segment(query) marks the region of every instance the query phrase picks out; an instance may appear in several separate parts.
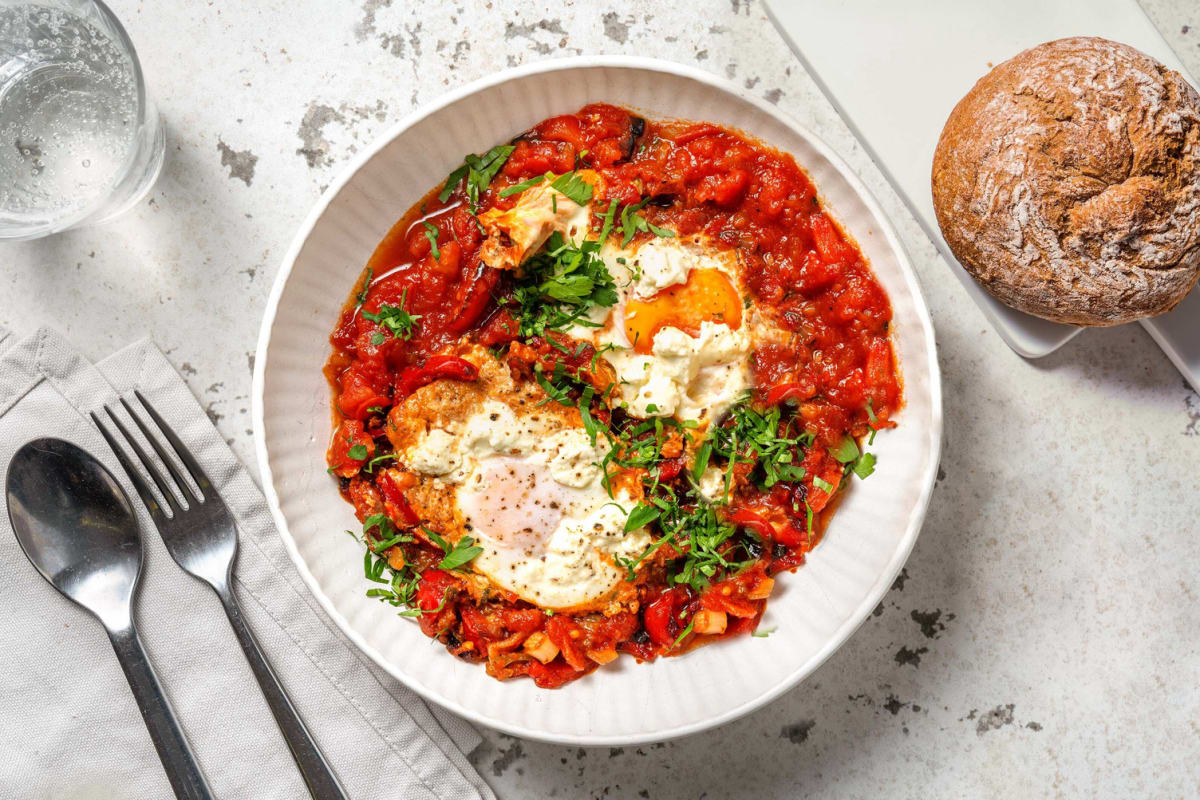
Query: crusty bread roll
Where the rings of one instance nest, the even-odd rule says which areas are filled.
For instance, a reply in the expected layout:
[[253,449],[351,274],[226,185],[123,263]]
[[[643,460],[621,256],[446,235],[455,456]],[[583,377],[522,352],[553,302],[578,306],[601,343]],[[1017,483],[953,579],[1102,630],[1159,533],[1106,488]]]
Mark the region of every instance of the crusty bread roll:
[[990,293],[1009,306],[1054,321],[1084,325],[1113,325],[1171,310],[1200,278],[1200,95],[1175,72],[1129,46],[1099,38],[1079,37],[1052,41],[1025,51],[987,73],[955,107],[942,132],[933,162],[932,187],[935,210],[943,235],[960,262]]

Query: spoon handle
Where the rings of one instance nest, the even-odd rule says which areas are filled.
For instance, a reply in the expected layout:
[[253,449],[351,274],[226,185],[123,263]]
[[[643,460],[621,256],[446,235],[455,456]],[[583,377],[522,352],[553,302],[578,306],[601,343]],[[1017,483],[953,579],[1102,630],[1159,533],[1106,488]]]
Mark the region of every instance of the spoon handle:
[[245,622],[231,586],[217,589],[233,629],[311,795],[316,800],[349,800],[328,762],[301,718],[293,703],[260,648],[254,635]]
[[164,693],[135,629],[131,625],[121,630],[109,631],[109,637],[132,690],[145,723],[178,800],[212,800],[213,796],[184,734]]

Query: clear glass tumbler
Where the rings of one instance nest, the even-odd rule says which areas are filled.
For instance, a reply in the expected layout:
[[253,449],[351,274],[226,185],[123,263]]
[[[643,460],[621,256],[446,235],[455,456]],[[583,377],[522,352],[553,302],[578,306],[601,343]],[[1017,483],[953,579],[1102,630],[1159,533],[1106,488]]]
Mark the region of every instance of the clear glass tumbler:
[[106,221],[135,205],[155,182],[164,158],[164,133],[160,118],[146,92],[142,71],[131,41],[115,15],[99,0],[0,0],[0,239],[32,239],[74,227]]

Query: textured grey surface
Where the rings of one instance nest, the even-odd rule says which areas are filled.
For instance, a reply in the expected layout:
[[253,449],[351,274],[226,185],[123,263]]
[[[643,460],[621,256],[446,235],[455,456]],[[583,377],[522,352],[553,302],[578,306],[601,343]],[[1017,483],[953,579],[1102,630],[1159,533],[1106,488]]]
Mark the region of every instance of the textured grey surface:
[[[130,30],[167,123],[168,149],[163,178],[137,210],[109,226],[1,248],[0,323],[20,331],[53,323],[96,358],[148,331],[163,348],[251,469],[250,370],[261,312],[279,261],[307,210],[348,158],[386,126],[445,90],[508,65],[579,53],[624,53],[672,58],[725,76],[780,107],[829,141],[874,189],[906,240],[934,315],[945,388],[946,428],[943,468],[921,538],[901,579],[864,627],[808,681],[762,712],[704,735],[659,745],[611,750],[565,749],[492,734],[474,759],[501,797],[733,797],[1194,796],[1200,793],[1200,636],[1200,583],[1200,400],[1137,325],[1088,332],[1045,360],[1024,362],[998,339],[752,0],[677,3],[317,2],[155,4],[116,0],[111,4]],[[1200,74],[1200,12],[1192,0],[1149,0],[1146,8],[1194,74]]]

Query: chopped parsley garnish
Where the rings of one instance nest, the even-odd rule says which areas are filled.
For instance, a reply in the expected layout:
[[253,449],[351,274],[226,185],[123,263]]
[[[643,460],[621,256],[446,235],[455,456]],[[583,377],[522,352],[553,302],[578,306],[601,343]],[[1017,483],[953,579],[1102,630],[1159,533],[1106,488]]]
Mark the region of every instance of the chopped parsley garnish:
[[539,175],[517,184],[508,187],[502,190],[498,195],[502,198],[506,198],[513,195],[518,194],[545,181],[550,174]]
[[707,468],[712,455],[713,447],[712,442],[706,438],[697,449],[695,454],[692,475],[695,481],[699,482]]
[[385,461],[397,458],[397,454],[393,453],[388,453],[372,458],[365,467],[365,471],[369,472],[373,472],[376,465]]
[[592,186],[585,181],[576,173],[572,171],[559,176],[551,183],[551,187],[564,195],[578,205],[582,206],[586,205],[591,201],[593,194]]
[[452,570],[464,565],[483,552],[483,548],[474,544],[473,537],[465,536],[457,541],[454,546],[439,563],[437,569]]
[[687,635],[691,633],[694,627],[694,619],[687,624],[687,625],[680,633],[673,643],[672,648],[677,647]]
[[624,529],[626,533],[642,527],[658,519],[661,513],[660,509],[653,505],[642,503],[635,507],[628,516]]
[[367,456],[367,449],[366,445],[361,443],[352,446],[347,451],[347,456],[352,459],[357,460],[364,460]]
[[865,479],[874,472],[876,460],[875,454],[870,453],[863,453],[853,466],[853,472],[861,479]]
[[738,549],[722,547],[738,533],[736,527],[719,519],[713,507],[701,504],[690,510],[674,505],[667,507],[663,528],[673,540],[685,546],[685,556],[672,565],[675,569],[670,579],[675,583],[688,585],[700,592],[715,579],[737,572],[753,563],[753,557],[740,560],[731,558]]
[[[369,516],[364,522],[362,541],[367,545],[364,555],[364,574],[367,579],[377,584],[385,584],[387,588],[375,587],[367,590],[366,596],[406,609],[399,612],[401,616],[413,617],[428,613],[437,613],[444,607],[445,597],[439,607],[428,612],[416,607],[416,593],[421,577],[406,563],[398,570],[393,567],[387,555],[387,550],[400,543],[415,541],[413,536],[405,532],[397,532],[390,519],[382,513]],[[385,576],[384,572],[389,572],[391,576]]]
[[440,202],[445,203],[459,184],[465,178],[465,190],[471,212],[475,214],[478,210],[480,197],[486,190],[516,147],[512,145],[498,145],[482,155],[467,154],[464,158],[464,164],[450,173],[438,197]]
[[776,406],[760,410],[751,403],[748,395],[744,395],[730,410],[729,423],[715,429],[711,435],[712,451],[728,460],[726,490],[730,485],[734,466],[738,463],[749,463],[755,465],[750,478],[762,488],[769,489],[780,481],[799,482],[805,475],[805,470],[799,463],[803,457],[803,449],[812,444],[813,436],[802,430],[794,434],[789,431],[799,421],[793,417],[781,424],[781,409]]
[[443,537],[426,527],[421,527],[425,534],[444,551],[445,557],[437,564],[437,569],[452,570],[469,562],[482,552],[483,548],[475,545],[473,538],[468,536],[461,537],[452,547]]
[[596,327],[587,316],[592,307],[612,307],[618,300],[615,283],[599,253],[601,240],[585,240],[577,245],[569,241],[556,231],[549,238],[545,249],[527,260],[522,267],[524,278],[514,289],[514,297],[519,307],[516,313],[520,323],[521,337],[542,336],[549,330],[563,330],[574,325]]
[[427,221],[422,221],[425,228],[425,234],[431,246],[431,253],[435,260],[440,260],[440,251],[438,246],[439,230],[435,225]]
[[[400,305],[381,304],[378,312],[361,311],[362,317],[376,323],[390,332],[393,337],[407,340],[411,338],[414,329],[421,316],[409,314],[404,307],[406,299],[407,289],[405,289],[401,298]],[[377,336],[372,336],[372,344],[378,345],[383,343],[383,339],[376,340]]]
[[368,267],[363,281],[362,288],[356,298],[356,309],[360,307],[365,303],[369,290],[373,275],[373,269]]
[[859,448],[854,440],[851,436],[847,435],[843,439],[839,445],[835,450],[829,451],[834,458],[843,464],[853,462],[859,458],[860,454]]
[[873,400],[869,397],[866,404],[866,410],[871,426],[871,430],[868,441],[868,445],[873,445],[876,435],[878,431],[877,426],[879,422],[878,418],[873,408]]
[[673,231],[649,223],[643,216],[637,213],[646,206],[651,198],[647,197],[638,203],[624,208],[620,215],[620,223],[618,228],[623,234],[622,247],[626,247],[639,232],[648,232],[660,237],[669,238],[675,235]]
[[827,494],[832,495],[836,488],[829,482],[819,476],[814,476],[813,481],[813,485]]

